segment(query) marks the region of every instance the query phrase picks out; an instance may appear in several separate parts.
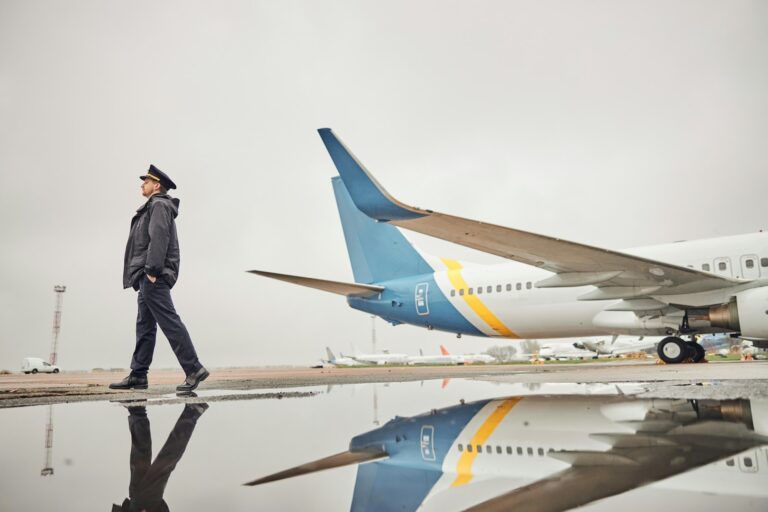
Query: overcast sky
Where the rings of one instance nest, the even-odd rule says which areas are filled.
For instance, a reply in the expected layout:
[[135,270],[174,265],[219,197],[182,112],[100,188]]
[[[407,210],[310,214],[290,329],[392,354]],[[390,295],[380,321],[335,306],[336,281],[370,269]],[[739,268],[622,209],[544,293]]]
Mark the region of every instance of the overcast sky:
[[[330,183],[335,170],[315,130],[331,126],[390,192],[406,203],[615,249],[757,231],[766,226],[768,177],[768,1],[521,2],[391,1],[70,1],[0,0],[0,368],[17,370],[23,357],[49,355],[55,284],[66,284],[59,361],[65,369],[128,367],[134,343],[135,293],[121,287],[122,260],[130,219],[142,202],[138,178],[152,162],[176,180],[181,206],[177,221],[182,253],[180,279],[172,294],[205,366],[307,364],[322,356],[326,345],[340,351],[370,350],[371,317],[348,307],[343,298],[244,273],[252,268],[347,281],[352,277]],[[378,346],[396,351],[435,353],[441,342],[457,352],[482,351],[496,342],[377,322]],[[483,262],[493,258],[445,243],[407,235],[426,251]],[[166,340],[159,338],[153,367],[178,367]]]

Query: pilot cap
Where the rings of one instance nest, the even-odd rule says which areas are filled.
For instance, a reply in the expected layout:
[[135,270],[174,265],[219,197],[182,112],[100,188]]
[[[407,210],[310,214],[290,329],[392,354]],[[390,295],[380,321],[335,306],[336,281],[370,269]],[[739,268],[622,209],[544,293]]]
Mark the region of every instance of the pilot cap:
[[170,177],[158,168],[151,164],[148,170],[144,175],[140,176],[140,179],[143,180],[149,178],[159,182],[166,190],[175,189],[176,185]]

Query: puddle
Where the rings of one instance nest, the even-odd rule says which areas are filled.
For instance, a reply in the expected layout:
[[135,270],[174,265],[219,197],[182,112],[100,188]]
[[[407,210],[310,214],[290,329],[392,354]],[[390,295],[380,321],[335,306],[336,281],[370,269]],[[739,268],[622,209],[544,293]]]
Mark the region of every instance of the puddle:
[[[454,379],[404,383],[315,386],[290,390],[310,394],[289,399],[224,399],[234,392],[206,391],[190,403],[174,403],[175,395],[133,404],[90,402],[0,410],[2,465],[0,472],[0,510],[135,510],[139,505],[149,510],[411,510],[460,510],[503,496],[502,508],[521,510],[566,510],[583,504],[583,510],[722,510],[768,510],[768,448],[768,401],[763,399],[714,400],[701,395],[721,385],[696,386],[696,397],[644,398],[645,386],[638,383],[583,384],[499,383]],[[361,465],[354,464],[251,487],[243,486],[246,482],[351,449],[355,453],[380,451],[381,458]],[[269,395],[269,389],[243,395]]]

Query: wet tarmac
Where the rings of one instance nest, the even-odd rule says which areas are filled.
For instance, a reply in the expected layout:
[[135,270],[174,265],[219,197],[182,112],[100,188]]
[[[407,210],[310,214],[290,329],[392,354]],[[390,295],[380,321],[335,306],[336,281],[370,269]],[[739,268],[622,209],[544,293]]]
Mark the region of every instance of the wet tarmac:
[[[1,409],[0,510],[417,510],[562,510],[583,506],[582,510],[768,510],[768,365],[760,363],[672,366],[632,365],[475,372],[455,377],[450,368],[427,379],[398,382],[329,384],[277,387],[215,381],[200,388],[195,398],[156,390],[143,395],[124,394],[96,400]],[[335,455],[351,464],[253,486],[243,484],[286,470]],[[373,381],[387,374],[373,372]]]

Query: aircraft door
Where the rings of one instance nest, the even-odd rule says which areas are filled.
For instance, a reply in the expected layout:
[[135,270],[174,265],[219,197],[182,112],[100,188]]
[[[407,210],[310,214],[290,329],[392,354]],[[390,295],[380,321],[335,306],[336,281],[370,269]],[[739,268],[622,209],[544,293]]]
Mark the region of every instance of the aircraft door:
[[741,257],[741,267],[742,277],[746,279],[756,279],[760,277],[759,263],[759,259],[757,255],[745,255]]
[[726,257],[722,257],[714,259],[714,269],[715,273],[721,275],[731,277],[732,273],[730,258]]
[[430,425],[423,425],[421,429],[420,442],[421,454],[423,459],[427,461],[432,461],[436,460],[434,449],[434,426]]
[[420,283],[416,285],[415,294],[415,299],[416,311],[418,315],[423,316],[429,315],[428,296],[428,289],[429,283]]

